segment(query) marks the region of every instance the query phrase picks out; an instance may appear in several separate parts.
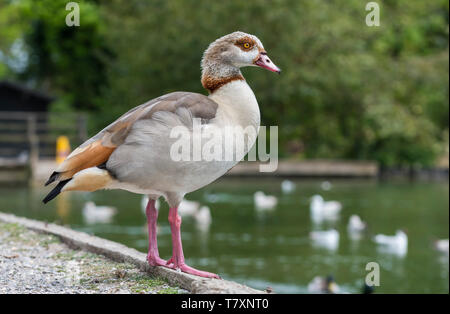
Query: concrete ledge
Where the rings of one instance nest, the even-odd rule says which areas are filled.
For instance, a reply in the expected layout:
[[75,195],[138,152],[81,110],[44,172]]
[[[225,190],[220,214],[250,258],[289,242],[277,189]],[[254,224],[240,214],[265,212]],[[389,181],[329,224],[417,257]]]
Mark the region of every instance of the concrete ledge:
[[[379,173],[379,167],[377,163],[373,161],[343,160],[305,160],[301,161],[295,160],[279,160],[276,172],[259,172],[260,162],[253,162],[243,161],[239,163],[228,172],[225,176],[235,176],[258,177],[264,176],[295,177],[376,177]],[[54,160],[39,160],[38,164],[33,171],[33,180],[39,184],[46,181],[53,170],[57,166]]]
[[14,215],[0,212],[0,221],[19,224],[27,228],[37,232],[51,234],[58,237],[69,246],[76,249],[80,249],[105,256],[117,262],[127,262],[135,265],[140,269],[148,272],[153,275],[167,280],[170,284],[187,290],[192,293],[240,294],[259,294],[264,292],[230,281],[214,279],[207,279],[179,272],[163,267],[153,267],[149,266],[146,260],[146,254],[112,241],[107,240],[81,232],[75,231],[68,228],[53,224],[49,224],[42,222],[25,218],[18,217]]
[[19,160],[10,158],[4,158],[0,157],[0,184],[9,184],[7,185],[16,184],[26,184],[28,181],[30,172],[30,168],[27,162],[23,162]]
[[260,162],[241,162],[231,169],[227,174],[231,176],[269,176],[292,177],[376,177],[379,172],[379,168],[377,162],[367,161],[350,161],[328,160],[317,160],[291,161],[279,160],[276,172],[260,172],[259,170]]

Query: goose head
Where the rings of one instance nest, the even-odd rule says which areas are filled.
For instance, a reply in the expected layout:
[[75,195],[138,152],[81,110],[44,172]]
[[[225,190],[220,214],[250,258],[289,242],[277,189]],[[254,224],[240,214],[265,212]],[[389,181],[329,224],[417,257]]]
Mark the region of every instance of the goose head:
[[228,82],[234,79],[243,79],[240,68],[250,66],[260,67],[279,74],[281,71],[270,59],[261,42],[256,36],[238,31],[224,36],[211,43],[204,53],[201,64],[202,70],[202,83],[205,88],[209,90],[218,82],[224,81]]

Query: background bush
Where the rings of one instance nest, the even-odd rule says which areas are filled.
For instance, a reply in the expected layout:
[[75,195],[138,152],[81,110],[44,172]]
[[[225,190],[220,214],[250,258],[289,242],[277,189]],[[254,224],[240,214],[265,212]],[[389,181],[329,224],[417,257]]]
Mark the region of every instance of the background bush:
[[432,165],[448,148],[449,109],[448,86],[448,46],[449,4],[447,0],[421,1],[395,0],[378,1],[381,9],[381,27],[365,26],[365,1],[355,0],[316,1],[278,0],[229,1],[159,0],[118,0],[78,1],[81,9],[81,26],[69,28],[65,24],[65,0],[0,0],[0,78],[17,80],[59,96],[52,110],[83,110],[91,113],[93,130],[103,127],[129,108],[167,92],[183,90],[205,93],[201,86],[199,65],[202,53],[210,42],[220,36],[238,30],[255,34],[261,39],[274,62],[284,70],[280,76],[253,68],[243,69],[243,73],[257,96],[265,125],[280,125],[280,151],[283,157],[308,158],[374,159],[385,165]]

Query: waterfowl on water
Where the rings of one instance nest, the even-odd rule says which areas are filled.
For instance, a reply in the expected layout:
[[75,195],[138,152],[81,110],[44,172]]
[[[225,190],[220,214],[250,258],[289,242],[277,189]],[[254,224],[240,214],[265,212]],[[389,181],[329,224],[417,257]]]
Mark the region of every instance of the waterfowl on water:
[[196,224],[197,228],[200,230],[204,230],[204,231],[208,230],[212,222],[212,218],[210,208],[207,206],[203,206],[195,213],[194,217]]
[[342,208],[342,204],[337,201],[325,201],[321,195],[314,195],[311,199],[310,207],[311,219],[315,222],[319,223],[323,221],[328,219],[332,220],[337,219],[340,212]]
[[318,294],[336,294],[340,292],[340,288],[339,287],[336,283],[333,276],[331,275],[326,276],[328,277],[324,277],[318,276],[314,277],[312,281],[308,284],[308,291],[309,293]]
[[[246,137],[246,146],[230,160],[174,160],[170,149],[177,139],[170,136],[171,131],[176,127],[183,127],[188,130],[191,137],[196,135],[192,132],[194,121],[201,121],[201,130],[214,128],[224,132],[227,126],[244,129],[249,127],[259,130],[260,120],[260,112],[256,97],[241,73],[240,67],[257,66],[279,73],[280,69],[270,60],[260,40],[255,36],[241,32],[235,32],[222,37],[211,43],[205,52],[201,63],[203,87],[209,91],[209,96],[190,92],[175,92],[158,97],[132,109],[74,150],[67,158],[51,175],[46,184],[58,182],[57,186],[44,199],[45,203],[53,199],[61,192],[74,190],[81,191],[95,191],[101,189],[122,189],[135,193],[148,195],[149,201],[146,207],[149,235],[149,244],[148,261],[150,265],[168,267],[198,276],[218,278],[215,274],[197,270],[185,264],[180,233],[181,219],[178,213],[178,208],[185,195],[210,183],[223,175],[243,158],[256,140],[257,132]],[[169,204],[169,220],[171,228],[173,249],[172,256],[168,261],[161,259],[158,252],[156,230],[156,223],[158,212],[155,207],[155,201],[162,196]]]
[[195,201],[188,200],[184,199],[179,205],[178,208],[178,212],[181,217],[186,216],[194,216],[199,210],[201,205],[199,202]]
[[117,210],[115,207],[105,206],[97,206],[94,202],[90,201],[85,204],[82,210],[83,218],[87,224],[106,223],[110,223],[117,212]]
[[358,215],[351,215],[348,222],[347,229],[349,233],[353,233],[357,234],[362,232],[366,230],[367,228],[367,223],[363,221],[362,220]]
[[255,206],[257,210],[267,210],[274,209],[278,202],[278,200],[275,196],[271,195],[267,195],[263,192],[262,191],[258,191],[254,193],[254,200]]
[[395,235],[391,236],[379,234],[374,237],[374,241],[379,244],[382,251],[388,253],[394,254],[401,257],[405,256],[407,252],[408,248],[408,237],[405,232],[401,230],[397,230]]
[[434,244],[435,249],[445,254],[449,255],[449,239],[440,239],[435,241]]
[[289,180],[283,180],[281,184],[281,188],[283,193],[288,194],[293,192],[296,188],[296,187],[295,183]]
[[329,229],[331,230],[313,231],[309,232],[309,236],[314,246],[327,249],[327,250],[334,251],[338,249],[339,245],[340,236],[339,232],[335,229]]

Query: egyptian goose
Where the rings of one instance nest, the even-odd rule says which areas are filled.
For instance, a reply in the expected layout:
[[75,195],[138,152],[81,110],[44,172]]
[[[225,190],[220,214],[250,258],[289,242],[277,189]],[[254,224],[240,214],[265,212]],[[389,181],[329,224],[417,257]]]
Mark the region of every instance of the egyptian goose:
[[[250,127],[259,130],[260,120],[259,106],[253,92],[242,75],[240,68],[248,66],[258,66],[280,74],[280,69],[270,60],[260,40],[255,36],[241,32],[235,32],[222,37],[211,43],[204,53],[201,63],[202,71],[201,83],[209,92],[209,96],[188,92],[174,92],[149,101],[130,110],[104,129],[74,150],[67,158],[51,175],[46,185],[59,180],[57,186],[43,199],[44,203],[48,202],[64,191],[93,191],[101,189],[122,189],[135,193],[149,195],[149,201],[146,208],[149,236],[149,250],[147,260],[151,266],[164,266],[191,274],[209,278],[220,278],[215,274],[197,270],[185,264],[180,233],[181,218],[178,213],[178,207],[185,194],[196,190],[210,183],[223,175],[243,158],[256,140],[257,134],[247,136],[245,149],[236,153],[235,158],[222,160],[173,160],[171,148],[175,141],[171,135],[171,130],[179,126],[187,127],[193,137],[193,122],[201,120],[201,129],[214,128],[225,132],[226,126],[244,129]],[[158,212],[155,208],[155,200],[162,196],[169,204],[169,220],[171,228],[173,250],[171,258],[167,261],[160,259],[157,246],[156,223]]]

